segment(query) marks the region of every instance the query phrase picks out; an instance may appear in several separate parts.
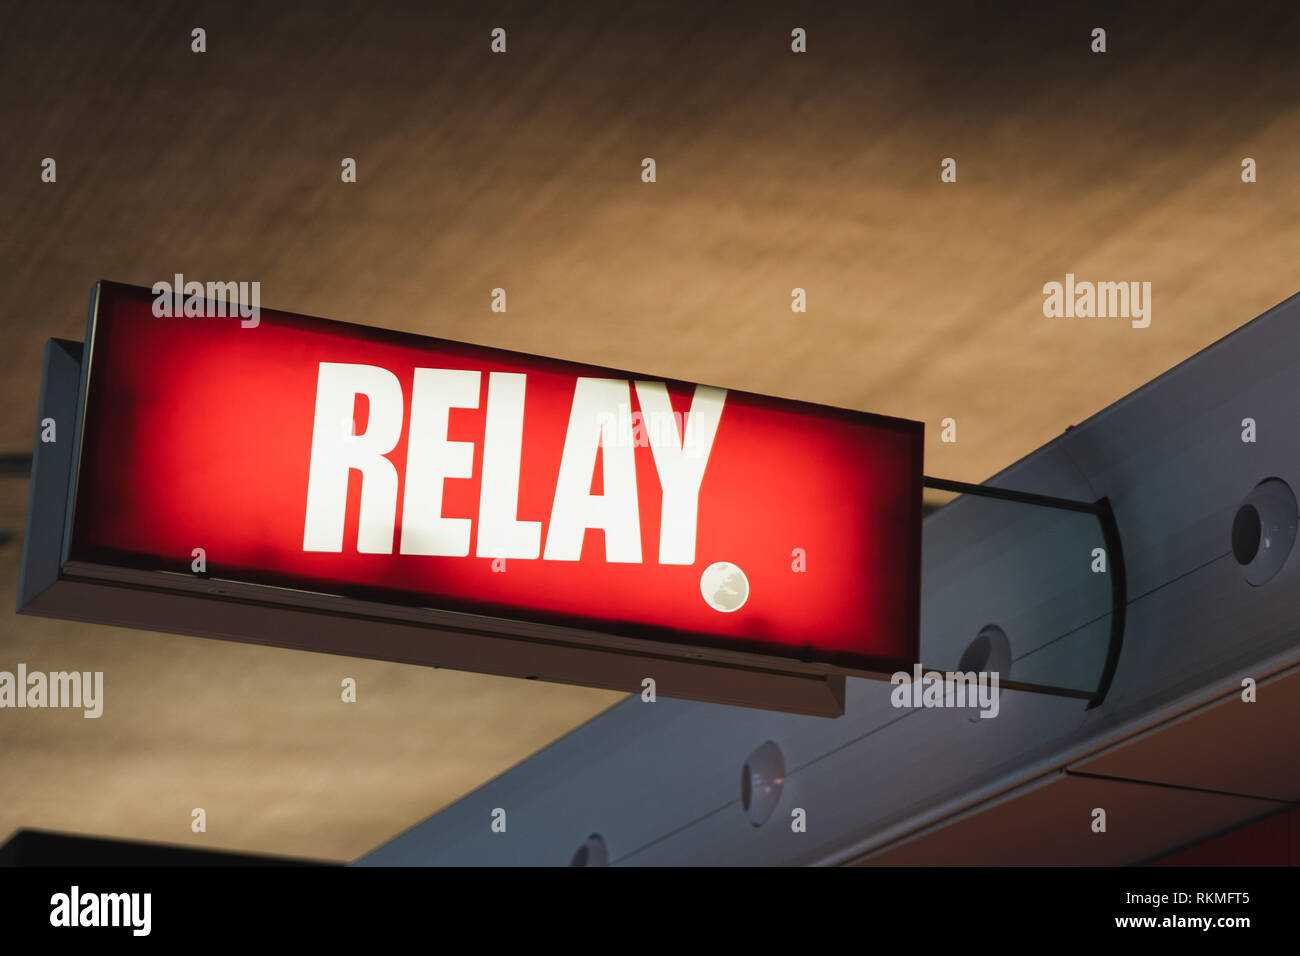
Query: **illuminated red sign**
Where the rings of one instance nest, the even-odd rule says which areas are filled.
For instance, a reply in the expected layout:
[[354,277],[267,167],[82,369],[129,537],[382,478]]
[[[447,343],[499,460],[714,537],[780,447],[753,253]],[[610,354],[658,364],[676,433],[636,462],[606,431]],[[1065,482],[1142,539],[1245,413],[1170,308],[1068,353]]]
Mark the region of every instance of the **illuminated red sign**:
[[776,660],[837,671],[890,672],[918,659],[922,424],[269,310],[254,325],[226,317],[157,317],[150,291],[102,282],[83,365],[88,367],[67,561],[71,567],[129,569],[156,575],[160,585],[194,577],[258,586],[266,601],[340,598],[388,609],[431,609],[472,630],[494,631],[496,621],[560,629],[545,634],[599,635],[607,650],[625,637],[637,648],[755,664]]

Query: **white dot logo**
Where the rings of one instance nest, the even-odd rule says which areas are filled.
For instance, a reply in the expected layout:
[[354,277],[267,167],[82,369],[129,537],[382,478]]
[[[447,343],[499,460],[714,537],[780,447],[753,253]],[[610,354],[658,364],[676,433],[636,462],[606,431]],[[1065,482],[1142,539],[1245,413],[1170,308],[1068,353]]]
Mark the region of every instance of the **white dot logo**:
[[749,595],[749,585],[746,577],[739,567],[728,562],[717,562],[707,567],[702,574],[700,584],[701,593],[706,603],[716,611],[727,613],[740,609],[746,602]]

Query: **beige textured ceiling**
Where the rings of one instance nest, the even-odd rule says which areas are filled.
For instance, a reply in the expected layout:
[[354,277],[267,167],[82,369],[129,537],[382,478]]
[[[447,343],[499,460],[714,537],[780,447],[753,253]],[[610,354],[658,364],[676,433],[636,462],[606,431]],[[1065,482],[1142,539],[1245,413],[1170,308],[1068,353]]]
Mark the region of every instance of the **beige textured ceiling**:
[[[42,344],[51,336],[81,339],[88,289],[99,277],[146,285],[173,275],[261,282],[263,305],[925,420],[928,473],[978,481],[1300,289],[1300,166],[1296,16],[1283,4],[1151,7],[1141,18],[1119,5],[1014,12],[1017,5],[682,4],[258,4],[0,6],[0,454],[31,450]],[[66,712],[0,711],[0,835],[28,826],[349,860],[493,776],[619,698],[609,693],[18,617],[12,613],[20,541],[0,545],[0,668],[105,670],[107,709],[98,722]],[[1142,331],[1116,320],[1043,318],[1041,286],[1064,276],[1153,283],[1153,325]],[[21,528],[27,479],[0,474],[0,528]],[[360,703],[338,702],[341,677],[359,678]],[[789,53],[791,27],[807,28],[809,53]],[[1089,31],[1107,27],[1109,53],[1089,53]],[[489,30],[507,28],[508,53],[489,54]],[[938,443],[938,422],[957,418],[958,443]],[[359,183],[339,182],[341,158],[357,158]],[[939,161],[957,158],[958,183],[940,183]],[[191,808],[208,810],[208,833],[190,833]],[[807,289],[808,314],[790,313],[790,290]],[[509,313],[489,312],[491,288],[508,292]],[[208,53],[189,52],[193,26],[207,29]],[[1240,182],[1243,156],[1257,159],[1259,183]],[[658,183],[639,181],[644,156],[658,161]],[[40,182],[40,161],[57,159],[58,183]]]

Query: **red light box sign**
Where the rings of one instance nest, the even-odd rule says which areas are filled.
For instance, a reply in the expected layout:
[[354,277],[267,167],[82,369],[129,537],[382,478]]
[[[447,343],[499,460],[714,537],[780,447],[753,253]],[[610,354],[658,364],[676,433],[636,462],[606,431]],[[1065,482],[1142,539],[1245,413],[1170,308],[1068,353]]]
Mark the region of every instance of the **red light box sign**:
[[923,426],[919,423],[269,310],[252,329],[235,318],[155,317],[149,290],[101,282],[88,340],[79,457],[64,567],[85,576],[110,568],[116,578],[176,589],[229,582],[222,596],[455,625],[469,642],[479,632],[803,674],[888,673],[917,661]]

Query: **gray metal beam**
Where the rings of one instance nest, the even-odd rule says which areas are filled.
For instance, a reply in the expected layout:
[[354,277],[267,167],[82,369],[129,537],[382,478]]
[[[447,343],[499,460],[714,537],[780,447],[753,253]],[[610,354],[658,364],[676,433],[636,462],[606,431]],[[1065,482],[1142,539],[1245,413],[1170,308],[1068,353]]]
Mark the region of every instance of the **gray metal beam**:
[[[1000,717],[981,721],[951,710],[895,710],[887,683],[850,680],[844,718],[828,720],[661,699],[653,704],[630,698],[358,861],[362,864],[565,864],[592,832],[603,835],[613,864],[820,864],[849,862],[980,805],[1053,780],[1072,762],[1191,710],[1239,685],[1242,676],[1261,678],[1300,662],[1300,558],[1293,552],[1277,577],[1257,588],[1247,582],[1231,551],[1230,534],[1237,507],[1259,481],[1275,475],[1300,488],[1300,297],[1293,297],[990,479],[989,485],[1078,500],[1110,500],[1127,563],[1127,623],[1122,653],[1107,698],[1091,711],[1079,700],[1005,691]],[[1088,669],[1109,623],[1103,618],[1080,622],[1088,611],[1054,575],[1035,573],[1044,553],[1066,561],[1079,559],[1055,522],[1018,517],[996,526],[964,497],[928,516],[924,525],[923,642],[968,641],[986,623],[1003,625],[1016,650],[1013,676],[1037,654],[1056,655],[1052,669]],[[740,808],[740,771],[746,756],[767,739],[781,746],[788,771],[774,819],[755,829]],[[807,811],[807,833],[793,833],[787,822],[794,807]],[[499,807],[507,812],[507,832],[493,832],[490,814]],[[1255,420],[1258,442],[1242,442],[1242,421]],[[1017,573],[992,573],[993,556]]]

